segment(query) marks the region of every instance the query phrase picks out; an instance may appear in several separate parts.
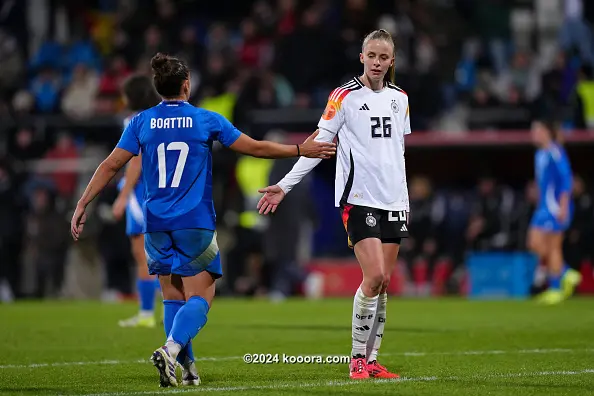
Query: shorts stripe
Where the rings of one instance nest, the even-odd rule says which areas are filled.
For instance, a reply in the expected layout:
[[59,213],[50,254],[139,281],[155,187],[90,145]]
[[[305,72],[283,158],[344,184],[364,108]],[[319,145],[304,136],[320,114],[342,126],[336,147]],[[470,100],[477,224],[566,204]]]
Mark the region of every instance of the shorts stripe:
[[137,223],[142,224],[144,223],[144,218],[142,209],[138,200],[135,193],[134,192],[130,194],[128,205],[128,209],[129,209],[132,216]]

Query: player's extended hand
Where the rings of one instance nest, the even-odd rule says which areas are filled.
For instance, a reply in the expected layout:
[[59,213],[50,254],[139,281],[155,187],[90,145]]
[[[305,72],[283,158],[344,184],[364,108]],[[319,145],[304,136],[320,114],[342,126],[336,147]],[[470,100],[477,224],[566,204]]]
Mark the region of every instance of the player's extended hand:
[[285,195],[284,191],[277,185],[273,185],[259,190],[257,191],[264,194],[257,204],[257,207],[260,214],[266,215],[271,212],[274,213],[281,202],[284,199]]
[[308,137],[299,147],[300,153],[303,156],[310,158],[317,158],[328,159],[336,154],[336,144],[332,142],[324,142],[316,141],[315,138],[319,135],[319,130],[316,130],[313,134]]
[[71,221],[71,233],[74,240],[77,242],[82,232],[87,218],[84,207],[77,205]]
[[568,209],[563,207],[561,207],[561,208],[558,212],[556,218],[557,216],[557,221],[560,223],[565,223],[566,220],[568,216]]
[[114,217],[116,220],[120,220],[124,214],[126,209],[127,201],[126,197],[120,196],[118,196],[118,197],[115,201],[112,207],[112,213]]

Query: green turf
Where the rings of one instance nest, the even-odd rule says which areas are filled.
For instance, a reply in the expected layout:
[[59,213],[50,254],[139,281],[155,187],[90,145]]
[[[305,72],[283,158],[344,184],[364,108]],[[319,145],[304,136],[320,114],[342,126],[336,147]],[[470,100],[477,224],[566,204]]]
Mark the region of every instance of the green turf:
[[[194,341],[195,355],[207,358],[223,358],[198,361],[198,366],[203,383],[195,389],[177,388],[173,392],[192,393],[206,392],[218,395],[234,395],[238,392],[249,395],[333,395],[356,394],[403,395],[594,395],[594,299],[574,299],[560,306],[541,307],[529,302],[472,302],[457,300],[414,301],[391,298],[388,304],[388,317],[382,349],[381,363],[403,375],[405,380],[394,382],[371,380],[355,383],[349,380],[347,365],[291,364],[244,364],[241,357],[245,353],[261,353],[297,355],[347,355],[350,351],[352,300],[290,301],[280,304],[250,300],[216,300],[209,316],[209,322]],[[117,327],[117,321],[134,313],[134,304],[115,305],[81,302],[0,304],[0,394],[139,395],[171,392],[159,389],[156,371],[148,362],[151,352],[163,342],[162,329],[122,329]]]

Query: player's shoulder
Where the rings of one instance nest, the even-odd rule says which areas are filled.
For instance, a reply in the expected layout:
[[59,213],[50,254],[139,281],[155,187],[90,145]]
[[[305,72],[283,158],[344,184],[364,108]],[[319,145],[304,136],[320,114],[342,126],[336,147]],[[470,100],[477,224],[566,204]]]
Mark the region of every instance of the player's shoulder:
[[556,161],[559,161],[563,159],[566,159],[567,156],[565,150],[562,145],[556,144],[551,144],[547,150],[548,154]]
[[394,91],[393,92],[393,93],[398,96],[402,96],[408,100],[408,95],[402,88],[395,84],[391,82],[388,82],[387,85],[388,88]]
[[329,96],[329,101],[338,103],[342,103],[350,94],[359,90],[364,87],[363,83],[359,79],[358,77],[354,77],[340,86],[332,90]]
[[195,107],[195,115],[200,119],[203,124],[219,126],[222,121],[227,119],[224,116],[217,112],[203,108]]

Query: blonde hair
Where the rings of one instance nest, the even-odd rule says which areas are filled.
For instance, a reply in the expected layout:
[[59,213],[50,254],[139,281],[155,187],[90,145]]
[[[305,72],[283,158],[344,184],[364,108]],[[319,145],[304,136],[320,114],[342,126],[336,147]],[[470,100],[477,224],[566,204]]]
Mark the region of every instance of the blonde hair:
[[[362,53],[370,40],[381,40],[385,41],[391,45],[393,50],[393,56],[395,51],[395,45],[391,34],[387,30],[383,29],[379,29],[370,33],[364,38],[362,46]],[[384,77],[384,82],[389,83],[387,82],[395,83],[395,67],[393,62]]]

